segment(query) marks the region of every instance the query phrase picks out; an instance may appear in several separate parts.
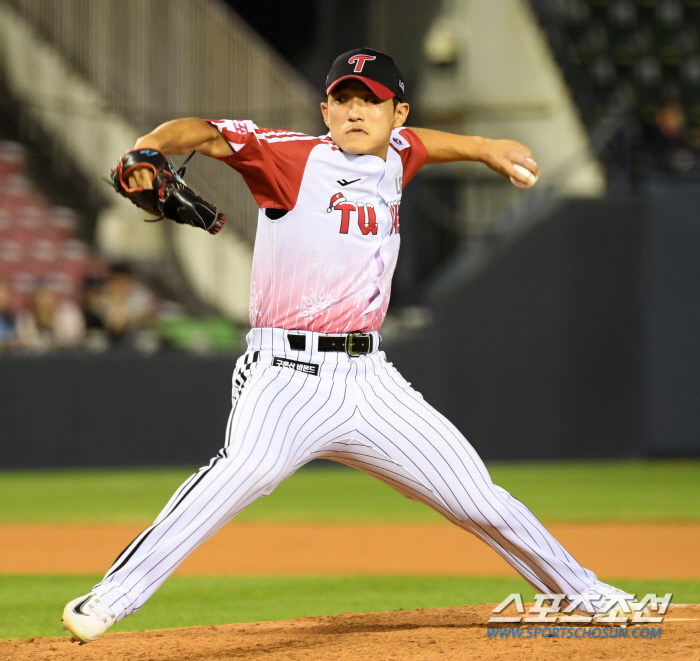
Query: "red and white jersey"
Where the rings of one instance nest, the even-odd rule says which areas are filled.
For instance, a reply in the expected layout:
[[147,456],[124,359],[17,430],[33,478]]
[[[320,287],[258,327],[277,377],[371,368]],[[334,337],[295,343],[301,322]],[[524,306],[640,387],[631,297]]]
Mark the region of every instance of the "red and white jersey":
[[386,162],[377,156],[346,154],[327,136],[310,136],[299,133],[259,128],[252,121],[218,120],[211,122],[229,142],[234,153],[220,159],[242,174],[260,209],[253,261],[250,297],[250,322],[252,328],[267,327],[334,333],[378,331],[386,314],[400,243],[399,207],[403,188],[425,162],[427,155],[425,147],[415,133],[406,128],[393,130]]

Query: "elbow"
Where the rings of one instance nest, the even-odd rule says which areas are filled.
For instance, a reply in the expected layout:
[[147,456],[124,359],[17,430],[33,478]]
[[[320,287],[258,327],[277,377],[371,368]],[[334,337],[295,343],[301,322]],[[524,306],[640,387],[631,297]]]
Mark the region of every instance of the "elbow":
[[134,145],[134,149],[149,148],[161,150],[161,146],[159,141],[155,137],[152,133],[150,133],[145,135],[138,138]]

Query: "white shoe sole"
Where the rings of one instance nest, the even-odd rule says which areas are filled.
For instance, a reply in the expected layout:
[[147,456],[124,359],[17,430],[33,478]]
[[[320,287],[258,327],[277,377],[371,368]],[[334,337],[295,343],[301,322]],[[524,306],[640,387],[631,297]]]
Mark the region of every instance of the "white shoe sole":
[[92,641],[88,640],[84,640],[76,630],[70,621],[69,617],[66,612],[68,605],[64,609],[63,615],[61,619],[62,623],[62,630],[67,631],[71,634],[70,642],[73,643],[77,642],[80,645],[82,645]]
[[71,635],[71,642],[77,642],[81,645],[93,642],[99,638],[114,622],[108,625],[100,632],[92,636],[84,631],[75,620],[75,615],[72,609],[78,600],[74,600],[65,605],[61,620],[63,625],[63,630],[68,631]]

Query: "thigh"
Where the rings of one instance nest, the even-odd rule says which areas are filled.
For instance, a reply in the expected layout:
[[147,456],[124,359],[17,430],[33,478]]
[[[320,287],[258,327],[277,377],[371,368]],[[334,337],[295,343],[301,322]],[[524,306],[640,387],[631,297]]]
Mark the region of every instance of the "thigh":
[[334,402],[315,376],[299,373],[287,368],[260,364],[252,370],[246,384],[240,389],[234,405],[230,427],[223,452],[231,465],[228,471],[229,480],[238,471],[248,474],[258,483],[267,483],[271,487],[304,462],[304,456],[307,451],[303,441],[309,430],[313,429],[315,419],[330,417]]
[[477,453],[457,428],[423,399],[381,354],[366,363],[363,378],[358,378],[358,410],[363,422],[365,435],[380,449],[408,471],[437,498],[449,517],[461,520],[488,517],[488,510],[499,509],[501,498],[491,480],[488,471]]

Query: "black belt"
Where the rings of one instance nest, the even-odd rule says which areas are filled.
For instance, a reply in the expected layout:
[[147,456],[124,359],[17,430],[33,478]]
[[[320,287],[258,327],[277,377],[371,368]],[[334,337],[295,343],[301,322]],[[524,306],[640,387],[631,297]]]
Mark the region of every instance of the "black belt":
[[[318,339],[318,350],[321,352],[345,352],[351,356],[358,356],[371,353],[373,349],[373,335],[359,332],[354,332],[346,335],[330,336],[320,336]],[[306,351],[306,336],[291,333],[287,333],[287,337],[292,350],[302,351]]]

